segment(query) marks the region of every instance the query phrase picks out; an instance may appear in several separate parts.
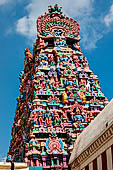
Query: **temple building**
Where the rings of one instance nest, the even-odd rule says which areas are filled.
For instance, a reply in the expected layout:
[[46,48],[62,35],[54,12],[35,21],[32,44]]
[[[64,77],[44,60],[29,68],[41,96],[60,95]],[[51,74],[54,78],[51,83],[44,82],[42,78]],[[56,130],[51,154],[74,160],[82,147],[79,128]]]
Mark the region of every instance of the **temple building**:
[[94,121],[92,121],[90,125],[85,129],[77,139],[74,145],[74,148],[72,153],[70,159],[69,163],[71,167],[71,170],[113,170],[113,98],[111,101],[100,114],[96,117]]
[[79,30],[80,32],[79,25],[76,21],[62,13],[62,8],[56,4],[54,7],[50,5],[48,8],[48,12],[38,17],[37,22],[37,38],[33,48],[33,55],[27,47],[25,51],[24,70],[19,74],[20,83],[19,90],[21,95],[17,97],[17,104],[14,121],[12,128],[12,138],[11,140],[7,159],[16,162],[25,162],[30,167],[39,167],[45,170],[50,169],[65,170],[69,170],[68,164],[70,156],[74,147],[74,143],[83,130],[87,127],[104,108],[109,102],[102,92],[98,78],[89,67],[88,61],[82,52],[79,43],[80,39]]

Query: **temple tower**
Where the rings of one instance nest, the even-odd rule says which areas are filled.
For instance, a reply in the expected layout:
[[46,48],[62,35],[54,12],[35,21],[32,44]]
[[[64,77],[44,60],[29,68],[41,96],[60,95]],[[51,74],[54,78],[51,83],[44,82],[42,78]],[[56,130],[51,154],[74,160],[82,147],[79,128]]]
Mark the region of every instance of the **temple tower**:
[[48,12],[37,18],[37,38],[33,48],[33,55],[28,48],[25,50],[24,71],[21,72],[19,76],[20,82],[19,91],[20,89],[20,95],[17,99],[17,106],[14,121],[12,128],[12,137],[9,148],[8,157],[11,155],[12,159],[17,162],[23,161],[28,163],[29,166],[42,166],[44,170],[49,169],[68,170],[68,163],[69,157],[72,151],[74,142],[83,130],[100,112],[104,108],[108,102],[101,90],[100,84],[98,78],[90,69],[87,59],[83,55],[79,45],[80,38],[79,33],[79,24],[74,20],[62,14],[61,7],[55,5],[54,7],[50,6],[48,8]]

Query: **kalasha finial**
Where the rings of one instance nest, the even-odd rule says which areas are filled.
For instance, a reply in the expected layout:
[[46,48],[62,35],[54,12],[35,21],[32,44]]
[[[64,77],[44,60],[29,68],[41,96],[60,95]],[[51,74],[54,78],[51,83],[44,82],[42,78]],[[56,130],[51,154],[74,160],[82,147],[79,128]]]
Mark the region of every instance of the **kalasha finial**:
[[60,5],[59,7],[57,3],[54,7],[51,5],[48,6],[48,10],[50,15],[51,15],[51,17],[57,16],[61,17],[62,13],[61,11],[62,7]]

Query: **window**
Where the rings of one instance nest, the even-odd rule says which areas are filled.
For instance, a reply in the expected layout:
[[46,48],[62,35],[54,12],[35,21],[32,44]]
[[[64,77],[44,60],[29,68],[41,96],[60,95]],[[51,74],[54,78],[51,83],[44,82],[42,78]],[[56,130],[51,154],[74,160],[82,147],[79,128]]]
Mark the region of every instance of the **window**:
[[54,39],[47,39],[46,38],[45,43],[48,43],[48,46],[47,44],[48,48],[54,48]]
[[66,43],[68,46],[68,47],[72,48],[73,46],[74,43],[75,45],[75,41],[71,40],[72,39],[68,39],[67,38]]

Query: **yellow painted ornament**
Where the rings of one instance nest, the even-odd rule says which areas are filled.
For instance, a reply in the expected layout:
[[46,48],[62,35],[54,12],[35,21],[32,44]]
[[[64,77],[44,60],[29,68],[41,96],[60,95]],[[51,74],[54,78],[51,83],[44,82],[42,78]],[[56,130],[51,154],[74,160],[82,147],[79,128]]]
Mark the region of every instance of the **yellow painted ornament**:
[[68,93],[64,92],[62,94],[62,102],[65,103],[67,102],[67,94]]

